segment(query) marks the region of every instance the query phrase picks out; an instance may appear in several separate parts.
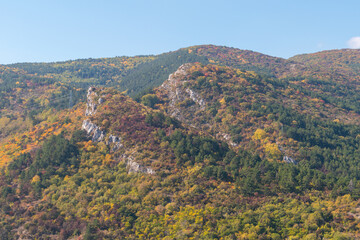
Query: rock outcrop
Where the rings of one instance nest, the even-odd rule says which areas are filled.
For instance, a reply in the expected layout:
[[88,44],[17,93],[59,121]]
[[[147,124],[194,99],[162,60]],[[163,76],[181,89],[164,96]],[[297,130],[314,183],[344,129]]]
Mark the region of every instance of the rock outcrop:
[[100,128],[89,120],[84,120],[82,125],[82,129],[86,131],[89,136],[91,136],[91,140],[94,142],[99,142],[103,140],[104,140],[105,136],[105,131],[100,130]]
[[206,104],[204,99],[202,99],[200,95],[194,91],[188,88],[185,91],[190,94],[190,99],[191,99],[200,106],[201,110],[205,110],[205,108]]
[[234,143],[231,138],[231,135],[226,133],[218,133],[217,135],[216,133],[216,138],[219,139],[226,141],[230,146],[235,147],[239,145],[235,143]]
[[112,151],[114,151],[114,152],[118,150],[122,147],[123,147],[123,144],[121,142],[121,138],[117,136],[111,135],[110,135],[108,139],[108,140],[107,144],[110,145],[112,144]]
[[[115,152],[119,150],[124,147],[122,143],[122,138],[114,135],[110,135],[106,140],[106,132],[100,129],[100,127],[95,124],[88,119],[84,120],[82,125],[82,129],[85,130],[90,137],[93,142],[105,142],[105,144],[111,147],[111,151]],[[123,154],[120,159],[125,162],[129,173],[134,173],[138,172],[148,174],[155,174],[155,171],[149,167],[144,166],[139,163],[135,161],[134,157]],[[98,95],[95,87],[89,87],[87,95],[87,107],[85,112],[85,116],[92,116],[96,114],[97,106],[105,102],[105,99],[101,97],[97,100],[97,105],[95,99]]]
[[186,122],[190,124],[188,120],[183,115],[179,107],[178,108],[179,103],[183,102],[188,99],[190,99],[195,102],[194,111],[199,110],[205,110],[206,103],[204,99],[197,93],[193,90],[188,88],[184,88],[184,84],[188,81],[183,81],[183,79],[187,74],[188,70],[191,68],[192,64],[191,63],[187,63],[180,66],[177,71],[172,74],[170,74],[168,80],[163,83],[160,87],[165,91],[170,101],[169,104],[168,113],[173,117],[179,120],[179,121]]
[[[97,93],[95,92],[96,88],[94,87],[89,87],[87,95],[87,107],[85,112],[85,116],[90,116],[95,114],[96,113],[97,105],[94,99],[93,98],[97,96]],[[99,100],[99,105],[100,103],[100,101],[101,97]]]
[[292,158],[285,155],[283,158],[283,161],[287,162],[285,163],[297,164],[296,160],[295,160]]
[[[86,131],[89,136],[91,136],[92,141],[95,142],[99,142],[104,140],[105,138],[105,131],[100,130],[100,129],[97,125],[93,123],[88,119],[84,120],[82,125],[82,129]],[[95,93],[96,88],[94,87],[89,87],[87,95],[87,107],[85,112],[85,116],[91,116],[95,114],[96,112],[97,106],[95,102],[94,97],[98,96],[96,92]],[[99,100],[99,105],[100,101],[101,97]]]
[[283,161],[287,163],[296,164],[297,164],[297,161],[294,159],[288,156],[286,155],[288,155],[283,147],[278,143],[276,143],[276,144],[281,152],[282,152],[283,156]]
[[122,161],[126,163],[126,168],[127,166],[128,173],[138,173],[155,174],[155,171],[152,169],[148,167],[146,167],[142,165],[135,161],[133,157],[132,156],[128,156],[124,154],[121,157]]

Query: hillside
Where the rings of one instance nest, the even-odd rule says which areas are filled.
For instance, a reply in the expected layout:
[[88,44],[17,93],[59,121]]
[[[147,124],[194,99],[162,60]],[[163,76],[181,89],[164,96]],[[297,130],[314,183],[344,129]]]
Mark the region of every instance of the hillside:
[[28,130],[42,121],[53,118],[52,115],[63,109],[70,108],[80,101],[84,99],[84,90],[80,88],[76,88],[66,83],[59,82],[49,76],[40,76],[37,74],[31,74],[20,69],[0,66],[0,139],[4,138],[8,136]]
[[354,80],[359,81],[360,67],[360,49],[343,49],[341,50],[334,50],[318,52],[318,53],[298,55],[288,59],[297,62],[302,63],[308,66],[312,66],[310,65],[326,68],[334,72],[349,76]]
[[186,49],[193,54],[207,57],[210,63],[213,63],[219,65],[233,67],[242,70],[258,72],[258,74],[282,79],[291,78],[320,78],[329,80],[339,78],[343,79],[350,76],[347,75],[343,76],[340,72],[338,73],[331,71],[324,66],[313,64],[306,64],[301,61],[296,61],[296,58],[285,59],[271,56],[248,50],[244,50],[222,46],[206,45],[200,45],[187,48]]
[[[298,116],[309,116],[314,117],[322,121],[347,122],[355,125],[360,115],[343,109],[310,96],[306,90],[299,88],[294,84],[275,80],[271,78],[264,78],[253,72],[242,71],[232,68],[213,65],[187,64],[181,67],[162,84],[156,91],[160,103],[155,107],[165,109],[168,114],[195,127],[208,131],[213,135],[228,136],[241,142],[240,138],[249,141],[252,133],[258,128],[272,127],[279,134],[280,128],[284,131],[284,124],[301,127],[302,123],[291,123],[280,120],[292,117],[294,122]],[[230,141],[231,146],[236,144]]]
[[207,57],[209,59],[210,63],[237,68],[241,70],[255,71],[263,75],[274,76],[280,77],[286,72],[294,72],[298,71],[298,68],[302,69],[304,67],[300,64],[295,64],[284,59],[267,55],[260,53],[248,50],[243,50],[235,48],[231,48],[223,46],[207,45],[201,45],[185,48],[190,52],[198,55]]
[[[358,222],[356,218],[349,218],[348,211],[356,212],[356,204],[347,193],[357,196],[358,183],[354,179],[352,191],[347,190],[347,176],[338,183],[336,176],[329,174],[325,176],[319,166],[314,166],[321,158],[321,151],[311,154],[310,164],[292,164],[282,163],[270,155],[259,157],[256,149],[246,150],[238,146],[236,150],[211,136],[211,131],[199,130],[168,116],[160,111],[139,104],[115,90],[90,88],[87,97],[87,107],[83,104],[59,116],[57,125],[39,125],[26,138],[29,144],[39,144],[36,151],[25,151],[7,166],[6,178],[1,178],[2,193],[1,202],[2,210],[1,233],[8,238],[53,237],[64,239],[80,236],[85,239],[158,238],[209,238],[232,237],[247,239],[254,235],[266,239],[290,236],[312,236],[317,228],[322,227],[324,236],[344,236],[340,232],[347,231]],[[268,132],[255,131],[253,141],[265,144],[273,140]],[[327,191],[333,189],[332,194],[335,198],[324,201],[321,193],[315,189]],[[242,74],[245,79],[251,81],[252,77]],[[79,131],[81,124],[87,135]],[[39,136],[41,132],[41,140],[30,136]],[[269,223],[261,222],[265,217]],[[15,138],[10,142],[20,141]],[[160,104],[154,107],[165,107]]]
[[[357,51],[332,51],[300,56],[287,60],[245,50],[209,45],[185,48],[155,56],[122,57],[102,59],[87,59],[53,63],[26,63],[0,67],[2,105],[0,114],[0,233],[1,239],[286,239],[360,239],[360,125],[360,97],[356,61]],[[138,94],[136,101],[130,97]]]
[[166,80],[167,76],[178,68],[182,64],[189,62],[200,62],[207,63],[207,59],[180,49],[180,50],[153,56],[118,57],[112,58],[88,59],[51,63],[22,63],[9,65],[9,67],[20,69],[25,73],[32,74],[36,74],[42,77],[50,77],[60,82],[67,83],[77,87],[82,87],[86,88],[90,85],[105,86],[114,86],[122,91],[126,91],[129,95],[134,96],[148,89],[159,85]]
[[[254,73],[241,71],[227,67],[220,67],[213,65],[189,64],[183,66],[168,79],[157,91],[160,103],[157,107],[164,110],[171,116],[219,139],[228,143],[233,149],[244,148],[257,153],[261,156],[274,161],[285,159],[309,160],[311,169],[318,169],[324,172],[336,172],[337,176],[356,176],[358,149],[359,144],[357,135],[360,131],[357,120],[360,116],[354,113],[352,124],[344,124],[343,116],[349,116],[347,111],[314,99],[300,91],[295,89],[290,85],[282,84],[272,79],[262,78]],[[337,159],[337,163],[332,163],[332,159]],[[338,166],[341,161],[344,168]],[[346,165],[354,162],[354,166]]]

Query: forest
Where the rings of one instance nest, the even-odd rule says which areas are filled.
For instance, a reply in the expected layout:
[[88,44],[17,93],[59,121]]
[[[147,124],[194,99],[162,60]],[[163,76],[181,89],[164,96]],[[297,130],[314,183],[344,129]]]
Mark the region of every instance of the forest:
[[360,119],[358,68],[357,51],[339,50],[296,56],[287,60],[273,57],[254,52],[219,46],[201,45],[153,56],[124,57],[74,60],[55,63],[22,63],[0,67],[1,92],[0,127],[0,239],[356,239],[360,237]]

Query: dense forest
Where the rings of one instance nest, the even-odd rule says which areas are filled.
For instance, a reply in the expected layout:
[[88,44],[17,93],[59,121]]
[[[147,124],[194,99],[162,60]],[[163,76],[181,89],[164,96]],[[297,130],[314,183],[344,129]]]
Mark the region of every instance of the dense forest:
[[121,57],[100,59],[87,59],[71,61],[51,63],[23,63],[8,65],[11,67],[24,71],[28,74],[39,76],[44,78],[49,77],[58,81],[70,84],[77,87],[87,87],[90,85],[115,87],[122,91],[127,91],[129,95],[134,96],[142,92],[162,84],[167,78],[169,74],[173,72],[181,65],[185,63],[194,62],[208,63],[207,57],[189,53],[186,49],[172,52],[166,53],[154,56]]
[[296,56],[288,60],[273,57],[250,51],[204,44],[159,55],[76,60],[54,63],[23,63],[0,67],[0,168],[0,239],[356,239],[360,237],[360,112],[359,73],[356,66],[360,64],[358,52],[354,50],[339,50]]

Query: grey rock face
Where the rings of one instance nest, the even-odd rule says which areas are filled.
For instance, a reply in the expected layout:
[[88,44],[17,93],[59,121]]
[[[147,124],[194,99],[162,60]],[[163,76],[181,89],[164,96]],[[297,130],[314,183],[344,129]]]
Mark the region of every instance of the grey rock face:
[[226,133],[219,133],[215,136],[219,139],[223,139],[224,140],[233,147],[235,147],[239,144],[234,143],[231,139],[231,135]]
[[297,164],[296,160],[292,159],[291,157],[285,156],[283,157],[283,161],[285,161],[287,163]]
[[[85,112],[85,116],[90,116],[96,113],[97,104],[92,100],[93,96],[97,96],[97,93],[95,92],[96,88],[94,87],[89,87],[87,95],[87,107]],[[99,102],[100,104],[100,101]]]
[[98,142],[102,141],[105,137],[105,132],[100,130],[100,128],[89,120],[84,120],[82,125],[82,129],[84,129],[87,133],[89,135],[92,137],[92,141],[94,142]]
[[185,90],[188,94],[189,93],[191,99],[200,106],[201,110],[205,110],[205,108],[206,104],[204,99],[202,99],[200,95],[192,90],[188,88]]
[[98,102],[99,105],[105,102],[106,101],[102,98],[100,98],[99,97]]
[[188,122],[192,120],[187,121],[183,116],[180,109],[177,106],[177,104],[189,98],[197,104],[197,108],[200,108],[200,110],[205,110],[206,103],[204,99],[197,93],[194,90],[187,88],[184,91],[183,86],[186,82],[179,80],[186,75],[188,70],[191,68],[192,64],[187,63],[180,66],[177,71],[172,74],[170,74],[168,80],[164,82],[161,86],[161,88],[165,89],[170,100],[169,107],[169,114],[173,117],[181,121]]
[[110,135],[108,141],[108,145],[113,144],[112,151],[116,151],[122,147],[123,147],[123,144],[121,142],[121,138],[113,135]]
[[152,169],[148,167],[146,167],[140,164],[133,159],[134,158],[130,156],[122,155],[123,159],[125,159],[127,170],[128,168],[128,173],[138,173],[155,174],[155,171]]
[[[105,137],[105,131],[101,131],[100,128],[89,120],[84,120],[82,125],[82,129],[84,129],[88,134],[88,135],[92,136],[92,141],[97,142],[98,142],[102,141]],[[95,114],[97,106],[93,100],[93,97],[98,95],[95,91],[97,89],[94,87],[89,87],[87,95],[87,108],[85,114],[85,116],[90,116]]]

